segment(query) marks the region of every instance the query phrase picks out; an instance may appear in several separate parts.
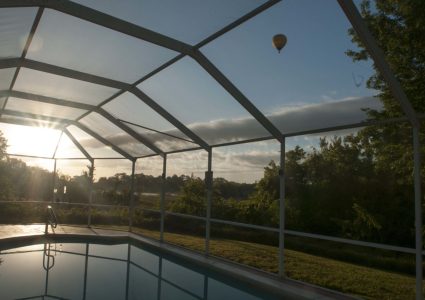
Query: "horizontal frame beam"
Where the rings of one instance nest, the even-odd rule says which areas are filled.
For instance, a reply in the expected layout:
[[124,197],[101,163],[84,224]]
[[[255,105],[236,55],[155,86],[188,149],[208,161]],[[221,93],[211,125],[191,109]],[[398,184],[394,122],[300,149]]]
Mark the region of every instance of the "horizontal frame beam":
[[[6,123],[10,124],[27,126],[34,127],[45,127],[45,124],[36,123],[38,122],[35,120],[21,120],[5,117],[2,115],[0,118],[0,123]],[[63,130],[63,125],[51,123],[49,128],[59,130]]]
[[79,4],[70,1],[52,0],[2,0],[0,3],[0,7],[32,7],[36,6],[50,8],[87,21],[122,33],[169,49],[180,53],[191,54],[192,47],[189,45],[164,35],[123,20]]
[[41,2],[48,2],[47,7],[51,8],[64,13],[113,30],[157,45],[181,53],[191,53],[192,47],[187,44],[172,38],[148,29],[95,10],[79,4],[70,1],[50,0],[38,0]]
[[[416,250],[412,248],[391,245],[361,241],[335,237],[317,234],[301,232],[299,231],[289,230],[285,229],[285,234],[316,239],[329,241],[336,242],[358,246],[380,249],[405,253],[414,254]],[[211,222],[239,227],[248,228],[272,232],[279,233],[279,228],[277,228],[237,222],[219,219],[213,219],[212,217]],[[164,214],[187,218],[206,221],[206,217],[197,216],[181,213],[177,213],[168,211]],[[149,209],[141,207],[138,209],[151,212],[160,214],[160,210]],[[425,256],[425,250],[421,253]]]
[[2,58],[4,59],[0,59],[0,69],[17,68],[20,66],[23,59],[21,58]]
[[[316,134],[329,132],[341,130],[352,129],[360,128],[370,126],[377,126],[398,123],[405,123],[410,121],[407,117],[401,117],[399,118],[393,118],[385,120],[374,120],[363,122],[355,123],[344,125],[339,126],[327,127],[311,130],[301,131],[284,134],[283,135],[284,138],[311,134]],[[232,142],[216,144],[212,144],[210,148],[216,148],[244,144],[265,141],[272,140],[275,138],[271,136],[262,137]],[[172,154],[185,152],[201,150],[203,148],[196,147],[190,148],[166,152],[166,154]],[[418,114],[418,119],[425,119],[425,114]],[[146,155],[146,156],[137,157],[141,159],[156,155]]]
[[[284,133],[281,135],[285,138],[305,135],[312,134],[316,134],[329,132],[343,130],[360,128],[369,126],[373,126],[386,125],[396,123],[409,122],[409,119],[406,117],[398,117],[400,118],[395,118],[379,120],[373,120],[337,126],[325,127],[315,129],[300,131],[296,131],[288,133]],[[270,140],[275,139],[271,136],[256,138],[245,140],[211,145],[212,148],[229,146],[250,143]],[[418,114],[418,119],[425,119],[425,114]]]
[[24,118],[33,119],[34,121],[39,120],[46,121],[48,122],[61,124],[65,126],[74,121],[71,120],[60,118],[30,113],[17,111],[6,109],[4,109],[2,113],[6,115],[20,117]]
[[[377,243],[367,242],[336,237],[290,230],[285,230],[285,234],[303,237],[342,243],[346,244],[392,251],[411,254],[415,254],[415,249],[411,248]],[[233,226],[250,228],[278,233],[279,229],[278,228],[255,225],[246,223],[242,223],[218,219],[211,219],[212,222],[231,225]],[[122,205],[93,204],[85,203],[56,202],[55,205],[72,205],[89,206],[89,205],[101,207],[120,208],[129,208],[128,206]],[[207,218],[180,213],[166,212],[166,214],[195,219],[200,220],[204,220]],[[43,204],[49,202],[43,201],[0,201],[0,204],[5,203],[17,204],[24,203],[39,203]],[[159,210],[137,207],[141,210],[160,214]],[[425,251],[421,251],[423,255],[425,255]],[[51,159],[53,158],[47,157],[44,159]],[[35,157],[39,159],[44,157]]]
[[51,74],[88,82],[99,85],[106,86],[118,89],[123,89],[127,90],[130,86],[130,85],[124,82],[119,81],[100,76],[87,73],[46,63],[32,60],[25,58],[20,61],[20,67],[26,68],[39,71],[45,72]]
[[[50,160],[54,160],[54,158],[45,156],[28,155],[19,154],[7,153],[8,156],[17,157],[33,158],[42,159]],[[9,202],[14,203],[17,201],[3,201],[5,202]],[[36,202],[40,202],[38,201],[33,201]],[[86,158],[81,158],[84,159]]]
[[47,73],[87,82],[100,85],[118,89],[127,90],[132,86],[127,83],[116,80],[75,70],[54,65],[43,62],[31,60],[26,58],[6,58],[0,60],[0,69],[11,68],[26,68]]
[[35,101],[45,103],[58,105],[68,107],[80,109],[85,110],[95,110],[98,108],[95,106],[83,103],[77,102],[56,98],[41,95],[30,93],[12,90],[13,91],[5,90],[0,91],[0,96],[12,97]]
[[[377,243],[367,242],[361,241],[342,238],[328,236],[324,235],[308,233],[290,230],[285,230],[285,233],[291,235],[302,237],[313,238],[323,240],[348,244],[352,245],[378,249],[387,250],[405,253],[414,254],[416,250],[411,248],[397,246]],[[422,254],[425,255],[425,251],[423,251]]]

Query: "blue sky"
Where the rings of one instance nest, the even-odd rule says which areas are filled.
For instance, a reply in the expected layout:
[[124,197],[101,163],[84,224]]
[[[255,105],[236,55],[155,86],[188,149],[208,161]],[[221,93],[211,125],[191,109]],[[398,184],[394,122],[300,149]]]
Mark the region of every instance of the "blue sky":
[[[365,85],[358,87],[353,82],[352,74],[366,78],[372,73],[370,63],[353,63],[350,58],[345,55],[346,50],[354,48],[346,31],[351,26],[336,1],[327,0],[323,1],[292,1],[283,1],[274,7],[202,49],[223,72],[232,79],[237,86],[259,107],[266,113],[271,112],[277,108],[308,103],[317,103],[326,100],[365,96],[372,95],[371,91],[365,89]],[[280,55],[271,47],[271,37],[277,33],[284,33],[288,39],[287,45],[282,51]]]
[[[200,49],[281,131],[285,133],[321,127],[326,127],[358,122],[367,118],[361,108],[380,108],[380,102],[373,96],[377,92],[366,88],[365,81],[373,72],[370,62],[354,63],[344,54],[347,49],[355,49],[347,33],[349,23],[335,0],[287,0],[280,3]],[[176,54],[172,51],[140,41],[51,10],[46,10],[28,53],[28,58],[128,82],[132,82]],[[204,139],[211,144],[269,135],[248,113],[191,58],[187,57],[137,86]],[[196,43],[264,2],[254,0],[214,1],[134,0],[128,1],[80,0],[81,3],[191,44]],[[264,164],[278,156],[277,143],[265,142],[218,149],[214,159],[223,176],[233,180],[252,182],[260,178]],[[96,104],[116,91],[51,75],[46,76],[24,68],[18,77],[15,89],[82,102]],[[177,134],[176,129],[166,121],[158,122],[158,116],[140,102],[138,106],[130,105],[135,98],[127,93],[104,108],[119,117],[149,127]],[[205,159],[204,155],[187,153],[177,160],[175,171],[196,169],[202,175],[203,162],[192,168],[187,162]],[[289,42],[279,55],[271,44],[272,36],[278,33],[286,34]],[[131,147],[132,140],[117,132],[101,134],[125,148]],[[307,147],[317,144],[318,137],[302,137],[288,141],[287,148],[291,149],[297,144]],[[14,138],[14,131],[7,126],[1,126],[16,152],[29,149]],[[106,153],[99,144],[80,134],[90,151]],[[176,141],[160,141],[163,136],[148,133],[149,138],[160,145],[170,144]],[[233,163],[241,174],[225,169]],[[111,163],[109,174],[119,169],[115,163]],[[91,96],[87,99],[87,90]]]

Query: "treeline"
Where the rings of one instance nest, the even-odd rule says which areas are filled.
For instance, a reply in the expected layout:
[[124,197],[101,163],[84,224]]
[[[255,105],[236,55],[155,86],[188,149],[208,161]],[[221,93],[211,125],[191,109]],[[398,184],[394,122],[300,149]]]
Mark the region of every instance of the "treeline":
[[[287,228],[301,231],[355,239],[409,246],[413,246],[414,236],[414,200],[412,174],[413,161],[410,144],[402,145],[389,152],[377,148],[374,139],[366,136],[369,130],[364,130],[359,134],[320,140],[320,145],[307,152],[299,147],[286,153],[285,183],[286,189],[285,223]],[[214,185],[212,211],[212,216],[216,218],[274,227],[279,226],[279,165],[272,161],[264,170],[264,176],[256,185],[255,191],[244,201],[224,198],[218,186]],[[171,209],[179,212],[200,215],[205,215],[206,204],[203,192],[203,183],[201,179],[193,179],[185,183],[182,194],[173,205]],[[387,161],[391,156],[391,162]]]
[[[287,228],[301,231],[408,246],[412,246],[414,239],[414,213],[413,160],[410,129],[402,124],[383,127],[370,127],[351,135],[329,139],[321,139],[318,147],[306,151],[299,147],[286,152],[285,171],[285,222]],[[214,178],[213,187],[212,217],[246,223],[277,227],[279,223],[279,165],[272,161],[264,168],[264,177],[255,184],[244,184],[228,181],[222,178]],[[53,174],[37,167],[30,167],[20,160],[8,158],[4,154],[0,166],[0,199],[12,201],[28,200],[51,201],[53,196]],[[166,191],[174,196],[167,198],[167,210],[201,216],[206,215],[206,194],[204,180],[191,176],[174,176],[167,177]],[[131,175],[119,173],[114,176],[101,178],[93,184],[93,202],[98,203],[118,205],[128,205],[130,197]],[[56,175],[56,187],[55,202],[88,203],[90,186],[89,171],[77,176]],[[140,205],[151,193],[155,194],[156,204],[147,208],[159,208],[158,204],[162,181],[160,177],[141,174],[135,174],[135,204]]]
[[[219,186],[220,191],[225,198],[246,199],[254,190],[255,186],[254,184],[240,183],[229,181],[223,178],[214,178],[215,185]],[[118,191],[128,189],[131,184],[131,175],[124,173],[118,173],[111,177],[101,177],[95,184],[95,190],[111,191],[112,190]],[[135,184],[134,191],[139,194],[146,193],[160,193],[162,189],[162,180],[161,176],[156,176],[142,174],[135,174]],[[186,182],[190,180],[194,176],[182,175],[179,176],[175,175],[166,177],[166,192],[175,194],[179,193]]]
[[[49,201],[75,203],[87,203],[89,199],[90,184],[89,167],[81,175],[71,176],[64,174],[55,174],[55,180],[52,173],[39,167],[28,166],[25,162],[18,159],[7,157],[4,149],[0,154],[0,201]],[[118,173],[113,176],[107,177],[102,177],[97,181],[93,182],[93,202],[98,203],[118,205],[128,205],[130,197],[131,175],[124,173]],[[214,182],[223,197],[241,200],[247,198],[255,190],[255,185],[251,184],[232,182],[222,178],[215,178]],[[135,175],[134,185],[135,199],[139,202],[145,193],[159,195],[162,189],[162,180],[161,176],[146,175],[142,173]],[[180,175],[167,176],[165,188],[167,193],[177,196],[183,189],[184,185],[192,180],[194,176]],[[0,142],[0,146],[5,145],[6,141],[3,138]]]
[[[107,177],[102,177],[97,181],[93,183],[93,203],[101,204],[122,205],[128,205],[130,200],[131,180],[131,175],[124,173],[118,173],[113,176]],[[71,177],[64,175],[58,177],[56,186],[57,192],[55,202],[87,203],[90,187],[90,178],[87,171],[82,174],[83,175]],[[153,198],[157,200],[157,205],[144,201],[148,208],[159,208],[159,196],[163,187],[161,176],[156,176],[141,174],[135,174],[134,184],[135,200],[136,205],[140,204],[144,200]],[[235,199],[246,199],[255,190],[255,185],[228,181],[222,178],[218,178],[213,181],[224,197]],[[185,190],[184,186],[193,180],[194,176],[180,175],[181,176],[174,175],[166,178],[165,189],[168,199],[174,200],[181,192]],[[202,193],[205,195],[205,188]]]

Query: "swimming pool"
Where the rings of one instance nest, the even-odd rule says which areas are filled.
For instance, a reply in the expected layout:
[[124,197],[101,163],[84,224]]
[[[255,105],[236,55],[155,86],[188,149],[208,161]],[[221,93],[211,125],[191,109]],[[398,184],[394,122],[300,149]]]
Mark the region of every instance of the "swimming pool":
[[281,297],[219,273],[188,262],[169,254],[163,253],[142,245],[130,243],[109,244],[66,242],[55,241],[6,249],[0,252],[0,299],[41,299],[45,300],[58,299],[153,299],[160,300],[171,299],[175,300],[182,299],[236,299],[256,300],[261,299],[283,299]]

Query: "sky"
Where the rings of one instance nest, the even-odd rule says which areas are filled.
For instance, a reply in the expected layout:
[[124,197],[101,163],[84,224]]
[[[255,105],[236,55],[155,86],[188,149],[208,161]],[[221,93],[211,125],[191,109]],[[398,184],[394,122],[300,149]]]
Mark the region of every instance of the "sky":
[[[359,122],[366,119],[365,108],[382,109],[381,103],[375,96],[377,92],[366,87],[366,80],[374,72],[370,62],[354,62],[344,53],[350,49],[356,49],[347,33],[350,25],[336,1],[288,0],[278,4],[200,49],[271,122],[283,133],[287,133]],[[26,58],[131,83],[176,55],[173,51],[124,35],[46,8]],[[269,136],[268,132],[192,58],[186,57],[136,86],[208,143],[213,144]],[[264,2],[256,0],[210,1],[187,0],[183,1],[165,0],[128,1],[82,0],[78,2],[193,45]],[[213,166],[216,176],[242,182],[254,182],[261,178],[264,166],[272,159],[277,160],[279,153],[278,142],[268,141],[214,149]],[[115,93],[115,89],[22,68],[15,84],[15,90],[96,105]],[[23,130],[23,126],[0,124],[0,129],[8,139],[9,153],[51,157],[60,138],[57,156],[79,158],[83,156],[65,135],[50,129]],[[177,136],[187,138],[171,124],[130,93],[125,93],[103,107],[118,118]],[[0,58],[20,56],[23,40],[36,10],[26,9],[12,9],[3,14],[13,26],[0,28],[0,38],[6,43],[0,44]],[[151,154],[150,150],[135,144],[134,139],[93,112],[80,121],[133,155]],[[197,151],[180,154],[170,155],[169,174],[192,174],[202,176],[206,168],[206,151]],[[11,97],[5,108],[72,119],[82,113],[76,109],[66,109]],[[93,156],[100,157],[118,157],[117,153],[71,125],[70,131]],[[131,127],[147,137],[161,149],[171,150],[194,146],[191,143],[136,127]],[[129,173],[131,165],[122,159],[99,163],[96,176],[110,176],[123,171]],[[287,139],[287,150],[299,145],[309,150],[318,143],[318,134]],[[88,162],[74,160],[61,163],[60,171],[72,175],[81,174]],[[159,175],[163,163],[157,159],[143,159],[137,171]],[[288,42],[280,54],[271,45],[272,36],[278,33],[286,34]],[[14,72],[9,69],[0,69],[0,89],[7,89]],[[52,169],[52,161],[25,159],[30,164]],[[325,134],[331,136],[342,133],[333,132]]]

